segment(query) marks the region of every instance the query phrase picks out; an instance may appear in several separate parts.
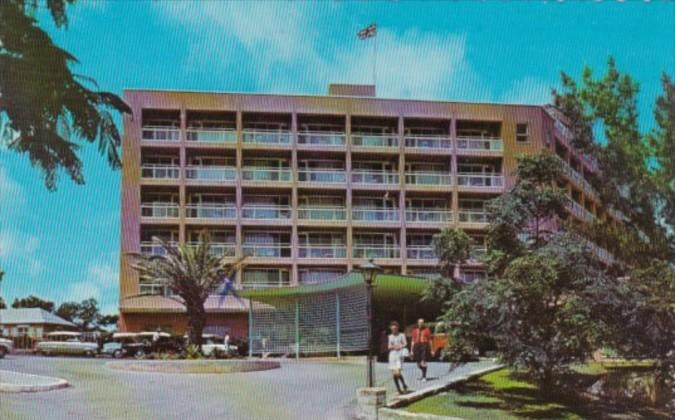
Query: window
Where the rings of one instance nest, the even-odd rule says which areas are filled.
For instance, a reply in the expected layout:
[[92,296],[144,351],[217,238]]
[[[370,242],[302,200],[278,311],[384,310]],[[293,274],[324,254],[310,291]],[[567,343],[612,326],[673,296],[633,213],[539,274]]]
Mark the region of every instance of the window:
[[516,124],[516,138],[517,142],[528,142],[529,138],[529,133],[528,124],[522,123],[520,124]]

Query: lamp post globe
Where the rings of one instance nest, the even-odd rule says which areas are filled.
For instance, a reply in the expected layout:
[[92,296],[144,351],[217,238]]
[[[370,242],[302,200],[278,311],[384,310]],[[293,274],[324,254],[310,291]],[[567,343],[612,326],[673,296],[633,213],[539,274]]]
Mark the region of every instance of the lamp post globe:
[[366,287],[367,296],[366,305],[368,328],[368,347],[367,370],[367,387],[374,387],[373,354],[373,340],[372,325],[373,321],[372,306],[372,287],[378,273],[382,271],[382,268],[375,264],[371,258],[366,263],[362,264],[359,269],[363,276]]

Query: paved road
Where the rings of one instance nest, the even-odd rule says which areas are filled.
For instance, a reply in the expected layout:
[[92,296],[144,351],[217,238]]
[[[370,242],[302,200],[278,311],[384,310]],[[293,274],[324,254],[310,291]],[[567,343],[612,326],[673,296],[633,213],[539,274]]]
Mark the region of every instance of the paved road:
[[[364,358],[341,361],[284,361],[281,368],[269,371],[228,374],[179,374],[126,372],[106,368],[107,359],[51,358],[32,356],[9,356],[0,362],[0,369],[65,378],[73,386],[60,390],[29,394],[0,394],[0,419],[7,419],[247,419],[273,419],[277,420],[314,419],[329,420],[350,418],[355,409],[355,390],[365,382]],[[404,373],[411,388],[418,389],[425,384],[434,385],[436,381],[422,383],[415,380],[418,374],[414,364],[405,364]],[[393,392],[394,388],[385,364],[377,364],[375,380]],[[432,363],[428,376],[448,380],[448,364]],[[488,366],[491,362],[482,362],[463,366],[449,375],[459,375]]]

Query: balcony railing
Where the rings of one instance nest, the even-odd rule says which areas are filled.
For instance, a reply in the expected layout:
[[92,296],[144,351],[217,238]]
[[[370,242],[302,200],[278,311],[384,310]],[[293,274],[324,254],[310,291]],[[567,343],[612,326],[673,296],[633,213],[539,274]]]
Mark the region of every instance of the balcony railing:
[[556,154],[555,156],[561,164],[563,172],[567,178],[577,185],[581,186],[585,191],[593,195],[597,196],[597,192],[591,185],[583,176],[582,174],[577,171],[569,164],[559,156]]
[[407,149],[428,150],[448,150],[452,149],[452,140],[444,136],[405,136],[405,146]]
[[250,144],[282,145],[291,145],[292,134],[288,131],[270,130],[244,130],[242,134],[242,139],[243,143]]
[[342,245],[311,245],[305,244],[299,246],[299,258],[346,258],[346,246]]
[[475,245],[470,248],[470,252],[469,259],[471,261],[480,261],[487,251],[486,247],[482,245]]
[[390,209],[368,208],[362,208],[356,207],[352,209],[352,219],[356,221],[390,222],[398,222],[400,219],[400,213],[398,209]]
[[236,207],[232,205],[222,204],[204,204],[188,205],[186,207],[186,217],[189,218],[216,219],[236,219],[237,215]]
[[457,148],[461,150],[491,151],[503,151],[503,143],[501,139],[497,138],[486,138],[463,136],[458,136],[457,141]]
[[317,132],[302,132],[298,134],[298,144],[305,145],[311,145],[319,147],[324,146],[330,147],[343,146],[346,144],[346,139],[345,134],[341,133]]
[[241,210],[242,218],[246,219],[265,220],[279,220],[290,219],[292,215],[292,210],[290,206],[276,205],[244,205]]
[[346,172],[343,170],[319,169],[307,169],[305,170],[299,170],[298,173],[299,182],[308,182],[331,183],[342,183],[346,182]]
[[217,144],[223,143],[228,144],[234,144],[237,140],[236,130],[230,129],[198,129],[188,128],[187,133],[187,141],[191,142]]
[[166,203],[150,203],[148,204],[141,204],[141,216],[146,217],[162,219],[171,218],[179,218],[180,209],[178,204]]
[[268,244],[264,244],[242,244],[243,255],[253,257],[268,257],[272,258],[287,257],[291,256],[291,245],[286,243]]
[[180,167],[177,165],[149,164],[143,164],[141,167],[141,177],[148,179],[176,179],[180,178]]
[[396,135],[380,135],[358,134],[352,134],[352,145],[358,147],[381,148],[397,148],[399,145],[399,137]]
[[329,221],[346,220],[346,209],[343,207],[298,207],[298,219],[305,220],[316,220]]
[[[209,246],[209,254],[214,257],[231,257],[235,256],[235,252],[236,246],[234,243],[228,243],[212,242]],[[200,246],[200,242],[189,242],[188,245],[193,248],[196,248]]]
[[[166,255],[166,251],[163,246],[156,242],[150,241],[145,242],[140,242],[140,253],[144,255],[151,256],[161,256]],[[168,245],[176,247],[178,243],[174,241],[167,241]]]
[[386,171],[368,170],[352,170],[352,182],[356,184],[399,184],[399,176],[397,172]]
[[159,283],[139,283],[139,291],[141,295],[158,295],[165,296],[169,295],[169,288],[165,284]]
[[180,131],[178,128],[164,127],[157,127],[147,126],[142,128],[142,140],[146,141],[169,142],[180,142]]
[[415,185],[452,185],[452,176],[450,173],[436,172],[414,172],[410,173],[406,173],[406,184]]
[[428,260],[432,260],[436,258],[433,248],[430,246],[408,246],[406,250],[407,258],[411,259]]
[[488,223],[488,213],[484,211],[472,210],[467,210],[459,209],[459,221],[466,223]]
[[406,221],[409,223],[446,223],[452,221],[452,213],[450,210],[442,209],[406,209]]
[[263,182],[267,181],[282,182],[287,182],[291,180],[292,174],[290,169],[267,168],[247,167],[242,168],[242,179],[246,181],[259,181]]
[[595,215],[580,204],[573,200],[569,200],[567,206],[568,210],[581,219],[587,222],[591,222],[595,219]]
[[385,259],[392,259],[400,257],[400,249],[398,246],[376,245],[365,245],[355,244],[353,247],[353,254],[354,258],[364,258],[368,259],[372,258]]
[[274,288],[287,287],[291,285],[289,280],[276,279],[264,280],[251,280],[243,279],[242,284],[242,289],[253,289]]
[[190,166],[186,168],[186,178],[192,180],[217,181],[232,181],[236,180],[237,172],[235,167],[229,166]]
[[458,173],[457,176],[458,185],[463,186],[479,188],[498,188],[504,186],[504,177],[501,175],[490,175],[467,173]]

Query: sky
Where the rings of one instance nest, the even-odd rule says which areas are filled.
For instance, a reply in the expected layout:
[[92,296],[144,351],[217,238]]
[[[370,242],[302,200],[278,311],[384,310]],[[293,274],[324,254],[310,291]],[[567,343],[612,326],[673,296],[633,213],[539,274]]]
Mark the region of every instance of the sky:
[[[67,9],[70,21],[67,29],[56,29],[43,10],[37,16],[57,44],[71,52],[80,62],[72,70],[93,77],[101,89],[121,94],[127,88],[276,93],[326,94],[329,82],[373,83],[373,42],[377,42],[377,93],[380,97],[543,104],[549,101],[551,88],[557,86],[561,70],[577,78],[586,64],[601,75],[611,54],[620,70],[633,76],[640,84],[639,100],[642,130],[652,127],[652,106],[660,91],[659,77],[664,71],[673,77],[675,65],[675,2],[578,2],[510,1],[384,2],[346,1],[312,2],[80,1]],[[6,301],[32,294],[58,302],[96,298],[105,313],[117,311],[120,229],[120,172],[111,170],[92,144],[81,148],[86,185],[75,185],[62,173],[56,192],[47,192],[39,172],[33,168],[25,157],[0,149],[0,266],[6,273],[0,292]],[[360,41],[355,33],[372,22],[378,22],[377,40]]]

